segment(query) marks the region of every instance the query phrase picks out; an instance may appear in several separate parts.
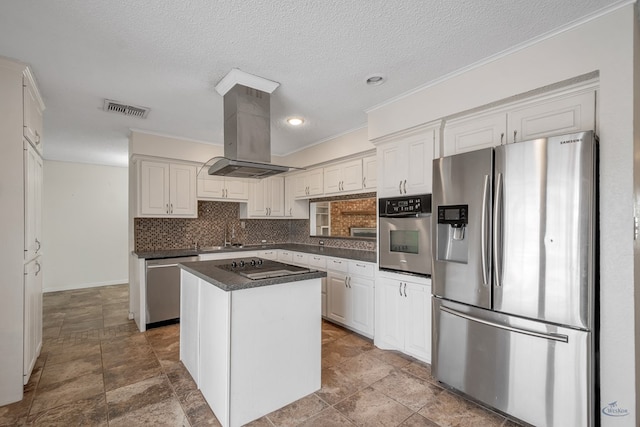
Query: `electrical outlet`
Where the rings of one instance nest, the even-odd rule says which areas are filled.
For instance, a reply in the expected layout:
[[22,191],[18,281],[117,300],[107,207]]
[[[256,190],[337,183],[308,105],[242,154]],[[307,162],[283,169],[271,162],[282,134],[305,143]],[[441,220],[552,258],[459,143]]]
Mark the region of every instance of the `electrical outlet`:
[[324,240],[321,240],[317,243],[321,246],[324,246]]

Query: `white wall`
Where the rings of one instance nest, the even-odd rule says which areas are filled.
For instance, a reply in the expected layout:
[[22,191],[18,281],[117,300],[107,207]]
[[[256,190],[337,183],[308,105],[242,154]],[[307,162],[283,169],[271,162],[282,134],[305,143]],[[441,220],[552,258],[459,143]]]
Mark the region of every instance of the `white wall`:
[[369,137],[373,139],[397,131],[595,71],[600,71],[599,84],[600,189],[600,305],[601,313],[600,336],[601,342],[600,409],[614,401],[620,408],[630,411],[625,417],[601,416],[602,426],[639,426],[640,394],[637,383],[640,355],[636,353],[636,343],[640,338],[636,325],[640,309],[635,303],[639,285],[634,282],[634,243],[632,230],[634,207],[633,175],[634,171],[634,55],[640,47],[634,46],[635,4],[627,4],[622,8],[475,68],[371,110],[369,114]]
[[127,243],[128,229],[127,225],[128,205],[128,169],[123,167],[104,166],[44,160],[43,228],[44,280],[44,292],[124,283],[128,283],[128,247]]

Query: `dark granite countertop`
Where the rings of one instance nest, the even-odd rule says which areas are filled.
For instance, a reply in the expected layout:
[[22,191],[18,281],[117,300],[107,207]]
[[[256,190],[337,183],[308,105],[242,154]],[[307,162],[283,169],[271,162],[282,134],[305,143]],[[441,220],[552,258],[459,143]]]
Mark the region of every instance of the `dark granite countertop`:
[[315,271],[293,275],[256,280],[252,280],[236,273],[224,270],[217,266],[229,263],[229,260],[214,260],[212,261],[201,261],[180,263],[179,266],[183,269],[212,284],[225,291],[234,291],[258,287],[267,286],[319,278],[326,277],[326,272],[320,271]]
[[360,261],[375,263],[377,262],[377,253],[373,251],[369,251],[322,246],[287,243],[285,244],[257,245],[248,245],[240,248],[236,247],[232,247],[216,250],[179,249],[152,251],[147,251],[133,252],[138,258],[147,259],[154,259],[171,258],[183,256],[192,256],[209,253],[219,253],[238,252],[238,256],[242,256],[242,252],[262,250],[280,249],[293,251],[355,260]]

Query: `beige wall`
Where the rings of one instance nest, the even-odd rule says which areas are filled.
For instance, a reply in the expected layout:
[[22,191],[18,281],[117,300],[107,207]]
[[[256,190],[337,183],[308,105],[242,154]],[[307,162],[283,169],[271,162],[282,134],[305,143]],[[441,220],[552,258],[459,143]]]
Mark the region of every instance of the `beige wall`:
[[127,221],[128,209],[128,168],[44,160],[43,212],[43,247],[45,270],[43,287],[45,292],[105,285],[128,283]]
[[634,126],[634,62],[634,27],[636,16],[633,3],[617,10],[507,55],[381,106],[369,111],[369,137],[374,138],[572,78],[599,70],[599,93],[600,179],[600,244],[601,372],[600,377],[601,391],[600,408],[613,401],[631,413],[627,416],[617,418],[602,416],[602,426],[636,426],[640,421],[638,410],[640,400],[636,344],[639,339],[636,317],[640,307],[635,304],[637,289],[634,279],[634,244],[632,230],[634,206],[634,137],[639,132]]
[[281,163],[288,166],[304,167],[329,161],[374,149],[374,145],[369,141],[368,137],[367,128],[363,127],[320,142],[310,147],[282,157]]

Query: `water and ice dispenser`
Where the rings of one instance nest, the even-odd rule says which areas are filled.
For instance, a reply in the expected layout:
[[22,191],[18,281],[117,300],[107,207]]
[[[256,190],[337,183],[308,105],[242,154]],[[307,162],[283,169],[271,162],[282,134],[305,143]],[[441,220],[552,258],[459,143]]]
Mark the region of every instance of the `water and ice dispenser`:
[[447,261],[463,263],[468,263],[468,239],[466,235],[466,229],[468,225],[468,205],[452,205],[448,206],[438,206],[437,213],[437,243],[436,256],[439,261]]

